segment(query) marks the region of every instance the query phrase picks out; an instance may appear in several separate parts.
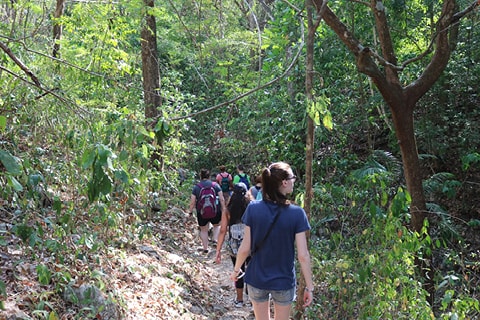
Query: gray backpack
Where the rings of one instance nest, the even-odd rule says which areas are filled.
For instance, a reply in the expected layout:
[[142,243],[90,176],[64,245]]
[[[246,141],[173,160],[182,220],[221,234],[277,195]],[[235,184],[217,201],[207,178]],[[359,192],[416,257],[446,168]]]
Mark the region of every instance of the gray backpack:
[[241,223],[236,223],[238,224],[234,224],[229,227],[229,238],[227,241],[227,248],[231,256],[236,256],[239,248],[243,239],[244,234],[245,224]]

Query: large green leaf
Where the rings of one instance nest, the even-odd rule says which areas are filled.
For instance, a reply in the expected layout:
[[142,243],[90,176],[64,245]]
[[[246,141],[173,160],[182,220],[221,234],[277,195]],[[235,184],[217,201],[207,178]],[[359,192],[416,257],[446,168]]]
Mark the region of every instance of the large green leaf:
[[0,161],[6,169],[8,173],[12,174],[13,175],[20,175],[22,171],[21,170],[21,166],[16,158],[9,153],[8,151],[0,150]]

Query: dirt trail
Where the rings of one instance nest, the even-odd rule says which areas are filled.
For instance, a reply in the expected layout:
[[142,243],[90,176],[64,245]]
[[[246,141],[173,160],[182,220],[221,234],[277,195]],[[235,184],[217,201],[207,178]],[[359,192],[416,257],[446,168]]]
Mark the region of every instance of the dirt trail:
[[[210,264],[213,271],[211,278],[211,288],[216,300],[218,304],[224,311],[224,315],[219,315],[218,320],[250,319],[254,320],[254,318],[251,304],[247,304],[241,308],[234,307],[233,303],[235,296],[235,290],[233,282],[228,278],[233,267],[233,265],[226,251],[222,252],[222,260],[220,264],[214,263],[215,250],[212,250],[208,255],[207,260]],[[248,296],[244,295],[246,301],[248,300]]]
[[[179,212],[170,216],[169,221],[161,226],[159,232],[165,240],[162,246],[155,246],[155,250],[159,253],[161,266],[179,276],[184,280],[170,285],[177,287],[179,283],[184,289],[178,294],[181,299],[180,306],[173,306],[178,310],[172,311],[171,317],[164,316],[155,319],[169,319],[178,318],[178,313],[182,313],[181,309],[187,312],[182,315],[180,319],[217,320],[254,320],[251,303],[239,308],[234,306],[235,291],[234,284],[229,278],[233,266],[230,258],[224,247],[222,254],[222,259],[220,264],[215,263],[215,253],[216,247],[213,243],[209,243],[209,253],[205,254],[199,249],[201,248],[196,219]],[[244,300],[248,302],[248,296],[244,295]],[[178,276],[171,276],[174,280]]]

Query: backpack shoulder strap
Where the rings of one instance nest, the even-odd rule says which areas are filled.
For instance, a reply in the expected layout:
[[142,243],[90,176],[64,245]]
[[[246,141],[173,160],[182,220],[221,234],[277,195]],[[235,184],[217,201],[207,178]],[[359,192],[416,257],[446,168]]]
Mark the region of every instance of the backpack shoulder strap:
[[[274,218],[274,219],[262,240],[258,243],[256,244],[254,249],[252,250],[251,254],[252,258],[253,256],[262,246],[272,230],[272,229],[279,217],[282,209],[279,205],[277,208],[277,213]],[[274,211],[269,207],[267,208],[269,208],[272,213]]]

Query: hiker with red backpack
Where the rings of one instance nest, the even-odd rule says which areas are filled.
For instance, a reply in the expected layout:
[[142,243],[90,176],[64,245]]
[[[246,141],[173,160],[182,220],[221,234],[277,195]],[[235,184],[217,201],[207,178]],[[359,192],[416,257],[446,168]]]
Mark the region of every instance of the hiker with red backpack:
[[223,165],[219,167],[220,171],[221,172],[216,175],[216,180],[219,185],[221,186],[223,195],[224,197],[225,203],[228,203],[229,197],[230,199],[231,190],[233,190],[233,182],[232,184],[233,179],[231,174],[226,171],[226,166]]
[[208,238],[209,224],[213,224],[213,231],[212,240],[215,244],[218,240],[218,236],[220,229],[221,214],[225,204],[223,194],[220,185],[210,180],[210,171],[207,169],[201,169],[200,176],[201,181],[194,185],[191,196],[189,210],[190,215],[194,214],[192,209],[196,209],[198,223],[200,230],[200,237],[202,244],[202,250],[204,253],[208,253]]

